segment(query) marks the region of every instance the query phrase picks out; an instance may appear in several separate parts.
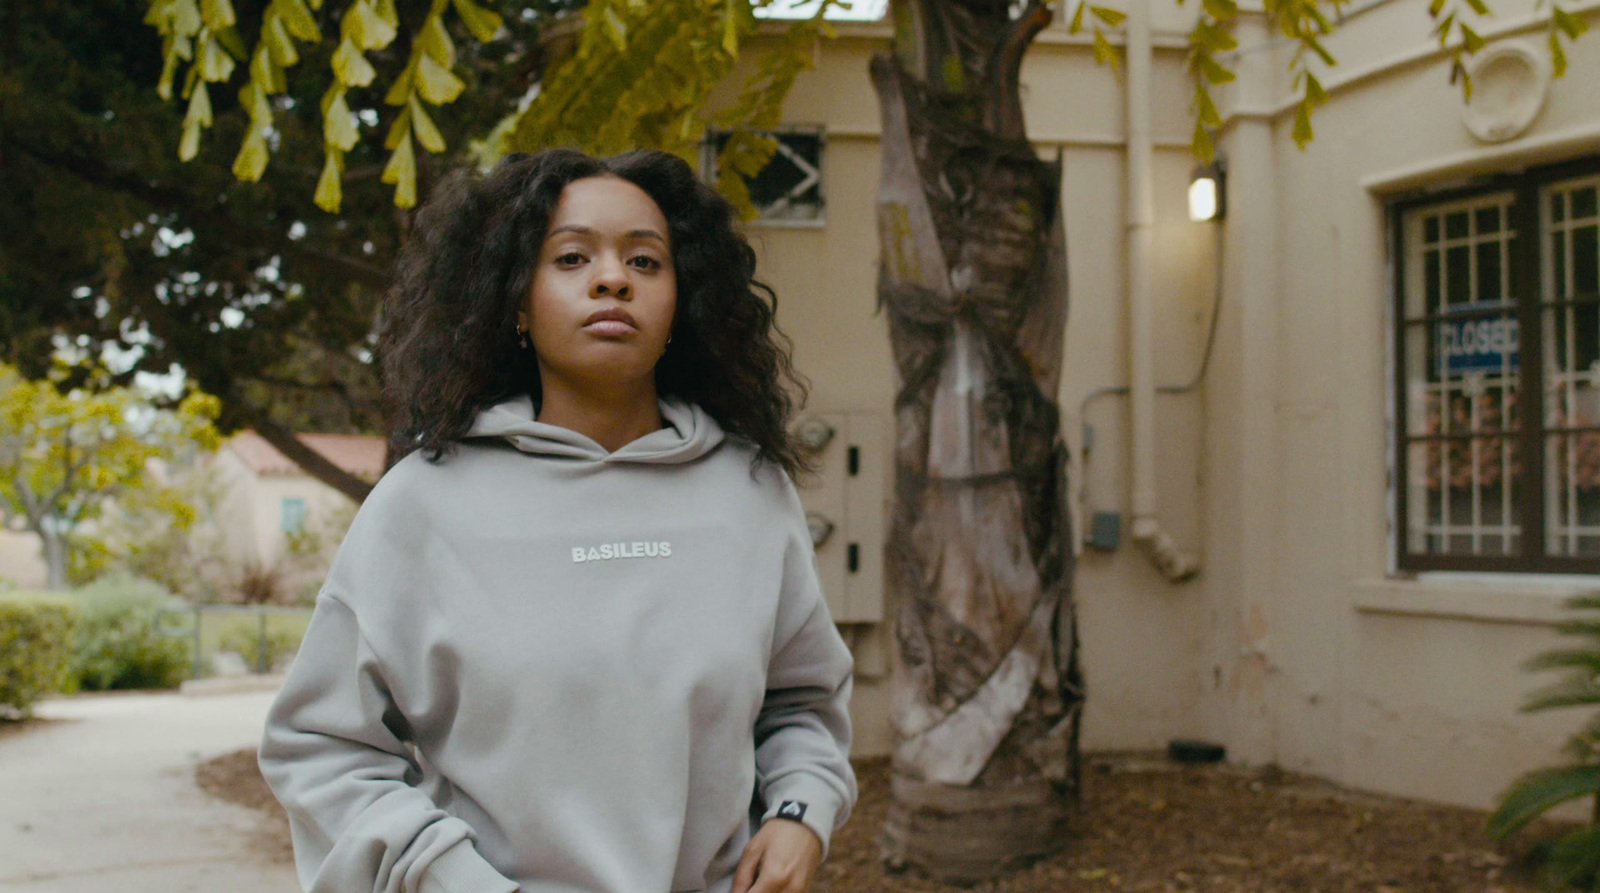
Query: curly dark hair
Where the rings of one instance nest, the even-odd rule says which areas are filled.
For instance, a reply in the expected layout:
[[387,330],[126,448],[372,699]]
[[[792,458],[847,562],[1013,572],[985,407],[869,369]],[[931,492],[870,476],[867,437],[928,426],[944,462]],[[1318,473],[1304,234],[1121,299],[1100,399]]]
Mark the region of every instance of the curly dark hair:
[[667,152],[642,150],[600,159],[569,148],[507,156],[487,175],[464,169],[447,176],[418,214],[413,232],[399,256],[396,280],[388,294],[379,346],[394,457],[422,448],[436,462],[466,433],[480,410],[523,392],[541,399],[536,355],[519,346],[515,318],[527,299],[548,225],[566,185],[582,178],[611,175],[634,183],[653,199],[668,222],[678,295],[670,348],[656,366],[657,394],[699,404],[730,434],[754,444],[758,459],[773,461],[793,476],[810,468],[807,456],[788,432],[788,423],[807,387],[792,367],[789,340],[775,326],[776,294],[754,278],[755,254],[738,230],[733,207],[699,179],[685,161]]

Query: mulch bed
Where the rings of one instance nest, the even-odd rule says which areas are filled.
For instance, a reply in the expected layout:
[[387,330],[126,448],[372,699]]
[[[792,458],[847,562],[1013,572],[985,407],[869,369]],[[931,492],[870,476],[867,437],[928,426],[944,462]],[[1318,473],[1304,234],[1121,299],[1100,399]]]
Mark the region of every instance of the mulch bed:
[[[835,834],[829,861],[819,870],[814,893],[1059,893],[1126,891],[1193,893],[1536,893],[1531,852],[1556,829],[1545,824],[1505,847],[1496,847],[1485,834],[1483,812],[1351,792],[1330,784],[1271,768],[1248,770],[1222,765],[1181,765],[1146,755],[1100,755],[1088,759],[1082,817],[1077,832],[1060,854],[1007,877],[968,888],[951,887],[907,874],[891,874],[882,867],[879,839],[888,804],[888,766],[882,758],[857,762],[862,797],[850,822]],[[275,814],[281,837],[265,843],[268,857],[290,860],[286,822],[258,773],[253,751],[240,751],[201,764],[196,773],[200,785],[214,795]]]

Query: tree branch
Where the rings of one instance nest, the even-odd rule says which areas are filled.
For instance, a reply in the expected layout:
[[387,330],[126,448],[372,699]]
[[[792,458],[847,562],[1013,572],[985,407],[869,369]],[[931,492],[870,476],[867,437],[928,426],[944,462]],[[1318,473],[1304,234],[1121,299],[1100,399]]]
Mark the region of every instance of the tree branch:
[[345,471],[298,439],[290,429],[274,421],[263,411],[235,395],[232,401],[242,417],[248,421],[256,432],[309,475],[324,483],[358,503],[363,502],[373,485]]
[[98,159],[81,153],[52,151],[31,144],[18,136],[16,127],[2,130],[4,142],[40,164],[60,169],[95,186],[122,192],[157,206],[181,208],[200,227],[227,236],[238,244],[257,244],[287,256],[301,259],[326,268],[333,268],[343,275],[377,288],[387,287],[390,281],[389,270],[360,259],[316,248],[282,234],[240,226],[225,214],[196,206],[193,197],[178,189],[154,184],[133,171],[115,168]]

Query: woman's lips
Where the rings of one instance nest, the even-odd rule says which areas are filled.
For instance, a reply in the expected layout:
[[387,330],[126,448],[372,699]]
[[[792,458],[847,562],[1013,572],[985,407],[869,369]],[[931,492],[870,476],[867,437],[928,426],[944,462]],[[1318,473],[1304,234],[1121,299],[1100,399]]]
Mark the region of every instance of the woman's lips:
[[627,311],[620,308],[607,308],[595,312],[585,319],[583,328],[592,334],[604,337],[622,337],[634,334],[638,331],[637,323]]

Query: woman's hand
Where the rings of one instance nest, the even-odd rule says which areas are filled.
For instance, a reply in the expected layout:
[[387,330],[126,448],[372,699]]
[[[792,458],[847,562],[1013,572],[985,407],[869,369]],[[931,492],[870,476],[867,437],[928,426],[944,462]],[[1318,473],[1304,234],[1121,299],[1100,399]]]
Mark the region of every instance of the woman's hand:
[[787,819],[773,818],[764,823],[747,845],[736,871],[733,893],[803,893],[809,889],[813,876],[821,861],[823,851],[821,842],[814,831],[800,822]]

